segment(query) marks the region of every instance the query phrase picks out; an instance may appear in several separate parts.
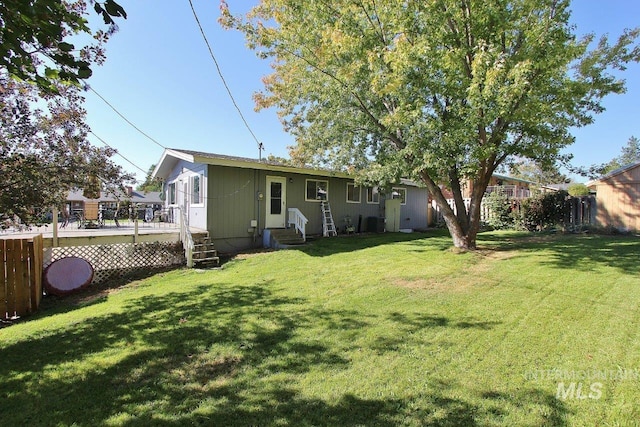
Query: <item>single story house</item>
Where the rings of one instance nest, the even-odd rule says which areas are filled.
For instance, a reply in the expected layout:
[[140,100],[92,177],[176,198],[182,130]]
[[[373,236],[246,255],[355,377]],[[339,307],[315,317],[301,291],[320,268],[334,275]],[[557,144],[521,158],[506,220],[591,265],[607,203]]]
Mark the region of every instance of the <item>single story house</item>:
[[[350,224],[355,231],[373,231],[427,228],[428,193],[426,188],[405,180],[395,185],[385,194],[374,187],[361,188],[355,185],[353,177],[345,173],[319,169],[295,167],[277,162],[178,149],[166,149],[153,172],[153,177],[164,181],[165,208],[181,212],[168,215],[175,221],[176,215],[183,215],[190,227],[207,230],[215,247],[222,252],[233,252],[264,245],[262,238],[265,230],[288,228],[294,221],[292,215],[306,218],[306,235],[319,235],[323,233],[323,221],[322,202],[328,202],[336,229],[343,232]],[[399,200],[390,204],[386,200]],[[386,206],[393,206],[393,212]]]
[[[486,190],[485,195],[489,194],[495,191],[502,191],[509,197],[519,199],[527,198],[531,196],[531,187],[535,185],[532,181],[496,174],[494,173],[490,179],[489,183]],[[462,188],[463,198],[470,198],[473,190],[473,184],[471,180],[462,183]],[[447,199],[453,199],[453,195],[451,191],[443,187],[443,193]]]
[[615,170],[599,179],[586,183],[587,187],[596,193],[596,224],[602,227],[613,227],[622,231],[640,231],[640,161]]
[[162,192],[143,192],[133,189],[133,187],[126,187],[126,192],[115,195],[101,191],[99,199],[90,199],[85,197],[82,190],[77,190],[69,191],[65,202],[67,211],[73,216],[84,212],[88,203],[94,205],[97,203],[101,209],[109,209],[114,210],[122,206],[123,203],[130,203],[140,208],[152,208],[154,211],[162,209],[164,202],[161,200]]

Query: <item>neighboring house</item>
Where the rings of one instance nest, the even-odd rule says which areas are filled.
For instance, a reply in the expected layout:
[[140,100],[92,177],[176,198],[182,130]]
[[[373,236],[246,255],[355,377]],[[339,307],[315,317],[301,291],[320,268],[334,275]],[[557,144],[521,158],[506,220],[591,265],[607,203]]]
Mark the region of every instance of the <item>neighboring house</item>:
[[[497,191],[502,191],[510,198],[521,199],[531,197],[531,187],[535,185],[532,181],[496,174],[494,173],[491,178],[484,195],[492,194],[490,193]],[[463,190],[463,197],[468,198],[470,197],[473,189],[472,182],[468,181]]]
[[84,212],[86,203],[98,203],[101,209],[117,209],[119,202],[121,207],[124,202],[128,202],[132,204],[136,205],[140,208],[151,208],[155,210],[161,209],[163,205],[161,198],[161,192],[142,192],[134,190],[132,187],[127,187],[125,193],[114,195],[105,192],[101,192],[99,199],[90,199],[85,197],[82,190],[77,190],[68,192],[66,203],[68,211],[72,214],[77,213]]
[[[510,198],[517,199],[523,199],[531,196],[531,189],[535,184],[534,182],[522,179],[497,174],[493,174],[485,191],[485,196],[496,191],[501,191]],[[429,212],[429,225],[434,225],[444,221],[442,213],[435,200],[431,200]],[[462,183],[462,194],[466,207],[469,208],[473,186],[472,180],[468,180]],[[450,207],[456,212],[456,208],[453,193],[448,189],[442,186],[441,187],[444,196],[447,200]],[[481,219],[484,219],[489,213],[488,209],[483,206],[481,208]]]
[[[485,192],[485,196],[495,191],[503,191],[508,197],[520,199],[530,197],[531,195],[531,187],[535,185],[533,182],[522,179],[505,176],[497,174],[493,174]],[[467,181],[462,183],[462,192],[463,198],[467,199],[471,197],[473,187],[472,180]],[[453,193],[449,190],[445,188],[442,188],[443,194],[445,198],[453,200]]]
[[[386,216],[386,230],[409,229],[425,229],[427,225],[427,213],[428,193],[426,189],[404,180],[385,195],[373,187],[362,188],[355,185],[352,177],[348,174],[334,171],[294,167],[276,162],[176,149],[166,149],[153,172],[153,176],[163,179],[165,195],[165,208],[183,211],[190,227],[207,230],[217,249],[224,252],[232,252],[249,248],[262,246],[264,230],[287,228],[293,220],[292,216],[300,214],[307,218],[306,235],[320,235],[323,231],[321,201],[329,201],[335,227],[341,232],[346,229],[350,221],[356,231],[373,231],[372,227],[378,231]],[[394,209],[394,214],[385,209],[386,199],[398,199],[399,209]]]
[[629,231],[640,231],[640,161],[623,167],[613,171],[599,179],[586,183],[587,187],[596,193],[596,223],[603,227],[613,227],[620,230]]

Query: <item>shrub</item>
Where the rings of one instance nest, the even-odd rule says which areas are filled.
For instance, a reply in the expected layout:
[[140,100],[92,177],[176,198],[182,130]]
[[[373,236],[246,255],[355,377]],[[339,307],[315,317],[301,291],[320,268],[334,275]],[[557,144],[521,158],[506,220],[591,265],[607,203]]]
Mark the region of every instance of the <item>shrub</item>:
[[565,191],[558,191],[560,192],[546,193],[537,195],[523,201],[521,205],[520,214],[520,223],[523,228],[531,231],[540,230],[558,225],[564,225],[570,213],[570,206],[567,200],[569,194]]
[[502,191],[498,190],[491,193],[484,198],[483,202],[490,212],[486,220],[486,224],[495,229],[504,229],[513,228],[515,224],[514,211],[514,202]]
[[589,189],[585,184],[579,183],[574,183],[569,185],[567,190],[569,194],[570,195],[575,197],[578,196],[586,196],[590,194]]

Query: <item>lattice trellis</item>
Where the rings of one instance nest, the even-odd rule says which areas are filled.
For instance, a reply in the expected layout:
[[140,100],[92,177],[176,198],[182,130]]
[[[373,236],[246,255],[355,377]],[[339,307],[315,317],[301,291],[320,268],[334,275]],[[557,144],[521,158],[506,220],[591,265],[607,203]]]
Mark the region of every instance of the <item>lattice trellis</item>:
[[184,265],[186,262],[181,242],[150,242],[148,243],[128,243],[67,247],[45,248],[44,261],[44,268],[59,259],[72,256],[83,258],[91,264],[94,269],[93,284],[99,284],[111,279],[158,270],[165,270],[169,268]]

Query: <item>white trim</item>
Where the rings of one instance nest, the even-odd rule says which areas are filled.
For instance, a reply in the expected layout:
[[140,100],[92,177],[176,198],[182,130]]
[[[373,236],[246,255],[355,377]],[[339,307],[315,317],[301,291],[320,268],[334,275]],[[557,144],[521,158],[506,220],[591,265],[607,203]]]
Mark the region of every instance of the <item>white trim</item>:
[[[177,181],[167,182],[167,205],[170,206],[177,206]],[[171,188],[173,185],[173,199],[172,201],[171,192]]]
[[[304,191],[305,201],[310,202],[316,202],[329,201],[329,182],[328,180],[316,179],[310,179],[306,178],[305,181]],[[325,199],[309,199],[307,196],[307,192],[308,182],[310,181],[318,182],[322,182],[326,183],[326,195]]]
[[[277,176],[267,175],[265,182],[265,196],[264,200],[266,201],[265,208],[265,228],[285,228],[286,226],[287,207],[286,192],[287,178],[284,176]],[[281,194],[280,199],[282,200],[281,213],[276,215],[270,214],[271,204],[271,188],[270,184],[276,182],[281,183]]]
[[[204,207],[205,203],[204,204],[205,199],[204,186],[205,181],[203,173],[194,173],[189,175],[189,189],[190,193],[189,196],[191,200],[191,207]],[[199,200],[196,202],[194,202],[193,197],[194,196],[193,192],[194,185],[193,187],[194,178],[198,177],[200,182],[199,183]]]
[[[354,182],[347,182],[346,185],[346,203],[356,204],[360,204],[362,203],[361,192],[361,186],[357,186]],[[353,200],[349,200],[349,187],[350,185],[354,187],[354,193],[356,188],[358,191],[358,199],[357,201]]]
[[[380,191],[378,187],[366,187],[366,203],[369,204],[375,204],[379,205],[380,203]],[[372,191],[372,196],[377,194],[377,201],[370,201],[369,198],[369,189],[373,190]],[[376,190],[374,194],[373,191]]]
[[[406,205],[407,203],[407,199],[408,193],[406,188],[402,187],[392,187],[391,192],[393,193],[394,190],[400,190],[404,192],[404,201],[402,201],[402,198],[398,198],[401,200],[401,205]],[[390,198],[394,199],[393,194],[391,194],[392,197]]]

